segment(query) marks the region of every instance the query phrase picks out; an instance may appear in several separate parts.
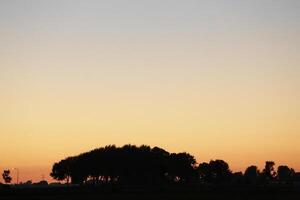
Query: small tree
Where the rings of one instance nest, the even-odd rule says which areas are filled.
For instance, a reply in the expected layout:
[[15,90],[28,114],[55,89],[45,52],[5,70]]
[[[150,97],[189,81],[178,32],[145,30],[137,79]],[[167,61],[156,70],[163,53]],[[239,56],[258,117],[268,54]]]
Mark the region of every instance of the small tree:
[[279,166],[277,172],[277,177],[280,183],[291,183],[294,176],[295,172],[292,168],[291,170],[288,166]]
[[213,181],[216,183],[222,183],[227,182],[229,181],[232,174],[231,170],[230,170],[229,166],[225,161],[221,160],[211,160],[209,164],[212,177]]
[[182,182],[189,182],[193,180],[197,179],[197,174],[194,167],[195,167],[196,162],[195,158],[191,155],[185,152],[181,153],[172,153],[169,158],[169,172],[173,180],[178,180]]
[[71,177],[70,161],[72,158],[70,157],[66,159],[59,162],[60,163],[55,163],[52,168],[52,173],[51,171],[50,176],[57,180],[61,181],[66,180],[68,184],[69,183],[70,175]]
[[212,174],[211,176],[212,173],[210,167],[210,165],[208,163],[204,162],[202,163],[200,163],[197,169],[200,181],[203,182],[210,182],[212,178]]
[[258,166],[251,165],[253,166],[250,166],[246,169],[244,174],[244,178],[247,184],[256,184],[258,180],[259,175],[260,173],[257,167]]
[[10,170],[4,170],[2,176],[6,184],[7,184],[11,183],[12,179],[12,177],[10,175]]
[[271,161],[266,161],[265,168],[264,167],[263,173],[264,177],[267,181],[272,180],[275,178],[276,174],[274,167],[275,166],[275,162]]

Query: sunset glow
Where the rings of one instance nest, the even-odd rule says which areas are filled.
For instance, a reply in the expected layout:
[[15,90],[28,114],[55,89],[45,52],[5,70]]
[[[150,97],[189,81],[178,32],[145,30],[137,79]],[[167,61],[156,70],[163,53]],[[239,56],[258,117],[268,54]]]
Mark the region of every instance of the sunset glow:
[[273,1],[265,0],[233,1],[188,1],[133,1],[130,5],[125,1],[51,1],[33,1],[1,0],[0,8],[0,170],[17,167],[20,171],[20,181],[39,181],[44,177],[51,181],[49,174],[53,163],[68,156],[77,154],[102,146],[113,144],[120,146],[128,144],[159,146],[173,152],[187,151],[195,156],[198,162],[220,159],[226,160],[234,171],[243,171],[247,166],[254,164],[262,168],[266,160],[272,160],[278,164],[286,164],[299,171],[300,167],[300,1]]

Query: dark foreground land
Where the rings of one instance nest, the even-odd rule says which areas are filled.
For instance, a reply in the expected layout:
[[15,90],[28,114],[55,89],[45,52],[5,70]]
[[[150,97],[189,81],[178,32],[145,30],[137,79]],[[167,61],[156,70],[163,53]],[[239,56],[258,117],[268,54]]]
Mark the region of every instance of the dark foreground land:
[[136,186],[128,187],[129,186],[123,187],[108,186],[104,187],[78,187],[56,188],[18,188],[0,189],[0,199],[7,200],[20,199],[37,200],[41,199],[50,200],[63,200],[68,199],[77,200],[81,199],[94,200],[98,199],[109,200],[129,200],[133,199],[160,200],[197,200],[195,199],[204,200],[217,200],[221,199],[240,200],[266,200],[270,199],[275,200],[300,200],[300,188],[292,187],[221,187],[223,186],[215,187],[204,186],[200,187],[190,186],[154,187],[148,188]]

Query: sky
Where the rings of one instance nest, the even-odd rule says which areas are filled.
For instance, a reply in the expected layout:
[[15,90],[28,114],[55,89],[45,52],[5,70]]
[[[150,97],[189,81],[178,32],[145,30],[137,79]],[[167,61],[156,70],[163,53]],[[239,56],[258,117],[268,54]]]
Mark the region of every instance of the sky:
[[[266,160],[274,160],[277,165],[286,164],[300,172],[300,1],[296,0],[202,0],[197,1],[151,0],[107,1],[85,0],[0,0],[0,169],[19,168],[21,181],[31,180],[38,181],[45,177],[48,181],[52,164],[66,157],[110,144],[122,145],[127,144],[158,146],[172,152],[186,151],[194,155],[199,163],[213,159],[225,159],[233,171],[243,171],[248,165],[256,165],[262,168]],[[16,170],[11,170],[15,182]]]

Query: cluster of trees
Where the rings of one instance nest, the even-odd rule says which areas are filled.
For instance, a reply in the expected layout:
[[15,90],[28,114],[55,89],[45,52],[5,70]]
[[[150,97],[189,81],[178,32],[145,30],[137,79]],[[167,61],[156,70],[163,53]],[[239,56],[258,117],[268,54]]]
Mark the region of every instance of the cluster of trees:
[[195,167],[196,161],[194,157],[187,153],[170,153],[158,147],[151,148],[148,146],[143,145],[139,147],[132,145],[126,145],[120,148],[112,145],[90,151],[74,157],[69,157],[53,165],[52,173],[50,175],[57,180],[65,180],[80,184],[87,182],[91,182],[95,183],[104,182],[148,183],[156,183],[168,180],[178,180],[186,182],[191,181],[196,177]]
[[210,163],[203,163],[199,164],[197,170],[199,174],[199,180],[206,183],[224,183],[229,182],[234,183],[255,185],[273,183],[278,183],[291,184],[296,178],[297,173],[293,169],[286,166],[279,166],[276,171],[274,167],[275,163],[272,161],[266,161],[264,169],[260,171],[257,166],[252,165],[247,168],[244,173],[242,172],[237,172],[233,173],[229,168],[228,164],[222,160],[218,160],[214,161],[210,161]]
[[143,184],[154,184],[168,182],[178,182],[189,183],[198,182],[210,184],[225,183],[263,184],[272,182],[285,183],[290,183],[294,180],[296,175],[295,171],[287,166],[281,166],[275,171],[275,163],[271,161],[267,161],[264,169],[260,172],[256,166],[251,166],[246,169],[244,173],[240,172],[233,173],[226,162],[222,160],[212,160],[208,163],[201,163],[197,165],[195,157],[185,152],[181,153],[170,153],[163,149],[158,147],[151,148],[150,146],[143,145],[138,147],[134,145],[126,145],[122,147],[117,147],[112,145],[103,147],[75,156],[64,159],[54,164],[50,175],[55,179],[60,181],[64,180],[76,184],[83,184],[91,183],[95,184],[104,183],[120,183]]

